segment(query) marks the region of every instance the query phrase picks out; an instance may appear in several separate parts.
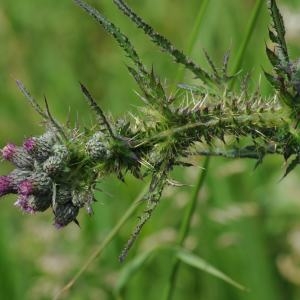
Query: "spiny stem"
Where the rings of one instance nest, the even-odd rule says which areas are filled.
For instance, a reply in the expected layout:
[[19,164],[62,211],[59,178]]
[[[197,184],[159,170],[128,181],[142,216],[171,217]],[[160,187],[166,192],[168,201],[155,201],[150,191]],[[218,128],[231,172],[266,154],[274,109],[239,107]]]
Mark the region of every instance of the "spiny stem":
[[[186,210],[185,217],[182,222],[177,242],[180,247],[183,243],[188,233],[190,226],[191,218],[195,209],[197,197],[200,190],[204,182],[207,173],[206,169],[207,169],[209,163],[210,157],[206,157],[203,167],[204,167],[204,172],[199,173],[198,179],[195,191],[190,200],[189,205]],[[240,49],[238,58],[235,65],[233,74],[235,73],[239,67],[242,58],[244,54],[254,28],[257,18],[259,9],[262,4],[263,0],[258,0],[248,28],[247,34]],[[177,259],[175,259],[172,267],[171,272],[167,286],[164,299],[167,300],[171,300],[174,292],[177,277],[180,264],[180,261]],[[234,77],[232,83],[233,86],[235,77]]]

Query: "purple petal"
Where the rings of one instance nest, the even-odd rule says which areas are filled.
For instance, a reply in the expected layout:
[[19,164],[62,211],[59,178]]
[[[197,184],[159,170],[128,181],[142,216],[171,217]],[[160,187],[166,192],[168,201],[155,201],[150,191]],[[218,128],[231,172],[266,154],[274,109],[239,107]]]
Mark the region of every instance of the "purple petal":
[[19,194],[26,196],[30,195],[31,193],[32,195],[33,189],[33,185],[31,181],[29,180],[25,180],[21,182],[18,186],[18,190]]
[[0,176],[0,197],[11,192],[11,180],[9,176]]
[[28,139],[24,141],[23,146],[23,147],[26,151],[30,153],[34,148],[36,146],[36,142],[34,138],[28,138]]
[[28,197],[26,196],[21,195],[14,204],[16,206],[20,208],[23,212],[31,214],[35,213],[35,211],[30,205],[28,201]]
[[11,160],[13,157],[16,151],[16,147],[15,145],[10,143],[11,144],[7,144],[2,150],[2,157],[7,160]]

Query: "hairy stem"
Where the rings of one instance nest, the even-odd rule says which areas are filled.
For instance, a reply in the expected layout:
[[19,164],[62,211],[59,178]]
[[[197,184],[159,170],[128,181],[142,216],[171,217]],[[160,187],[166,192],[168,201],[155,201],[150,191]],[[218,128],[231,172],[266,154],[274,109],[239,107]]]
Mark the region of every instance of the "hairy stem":
[[[195,210],[198,196],[200,190],[204,182],[205,178],[207,174],[207,170],[210,158],[211,157],[206,157],[203,167],[204,171],[200,172],[198,178],[197,184],[194,193],[191,198],[188,206],[186,209],[186,213],[181,225],[177,243],[180,246],[182,246],[189,231],[192,216]],[[241,61],[246,49],[253,31],[257,18],[259,9],[264,1],[258,0],[248,28],[246,36],[239,51],[239,54],[234,67],[234,73],[239,69]],[[167,300],[171,300],[174,292],[179,269],[180,265],[180,261],[176,258],[172,266],[171,272],[167,286],[164,299]],[[231,83],[233,86],[234,82],[234,78]]]

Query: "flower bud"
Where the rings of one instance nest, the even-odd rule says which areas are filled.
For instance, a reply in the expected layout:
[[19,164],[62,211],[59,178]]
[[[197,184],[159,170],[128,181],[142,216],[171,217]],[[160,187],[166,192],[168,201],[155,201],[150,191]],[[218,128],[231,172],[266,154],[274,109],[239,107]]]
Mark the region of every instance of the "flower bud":
[[58,227],[58,229],[63,227],[70,223],[70,222],[75,221],[79,211],[79,208],[75,206],[70,202],[69,202],[65,204],[57,205],[57,206],[54,211],[55,217],[54,224],[57,229]]
[[28,199],[28,204],[32,209],[35,212],[42,212],[49,208],[51,206],[52,200],[52,194],[47,194],[49,195],[31,195]]
[[20,208],[23,212],[33,214],[35,212],[33,208],[30,204],[28,200],[30,196],[20,195],[16,202],[14,204],[15,206]]
[[13,191],[11,179],[9,176],[0,176],[0,197],[7,194],[11,193]]
[[110,158],[111,157],[111,153],[108,146],[107,137],[101,132],[96,132],[87,142],[85,148],[86,151],[91,158],[95,160],[105,160]]
[[23,195],[38,194],[44,194],[51,193],[52,195],[52,182],[51,178],[45,173],[43,172],[36,172],[31,174],[28,178],[19,183],[18,188],[18,190],[19,194]]
[[82,207],[86,205],[90,205],[94,200],[93,193],[89,190],[79,191],[81,192],[73,191],[72,194],[72,203],[76,206],[81,208]]
[[44,161],[50,156],[52,152],[52,148],[56,141],[54,132],[49,131],[39,137],[33,137],[26,140],[23,144],[23,148],[35,159],[40,162]]
[[43,170],[48,174],[54,174],[62,170],[65,165],[65,164],[68,159],[68,150],[66,146],[64,145],[54,145],[53,150],[53,155],[48,158],[43,164]]
[[9,174],[5,176],[0,176],[0,197],[7,194],[12,193],[17,193],[18,189],[18,185],[23,181],[30,176],[31,172],[29,171],[22,170],[18,169],[15,169]]
[[31,174],[32,176],[32,172],[27,170],[15,169],[8,175],[11,178],[12,184],[15,188],[17,191],[17,187],[19,183],[28,178],[29,178]]
[[58,186],[56,192],[55,203],[59,204],[65,204],[72,201],[72,193],[71,189],[67,186]]
[[13,144],[7,144],[2,150],[2,155],[5,160],[9,161],[15,165],[17,167],[23,169],[31,169],[33,166],[33,160],[24,149]]

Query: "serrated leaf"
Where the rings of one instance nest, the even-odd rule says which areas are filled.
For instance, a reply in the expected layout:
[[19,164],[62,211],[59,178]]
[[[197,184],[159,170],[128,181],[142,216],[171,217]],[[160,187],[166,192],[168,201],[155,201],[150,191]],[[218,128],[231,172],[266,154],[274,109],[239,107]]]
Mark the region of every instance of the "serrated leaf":
[[58,133],[65,139],[67,139],[67,138],[62,126],[59,123],[59,122],[54,119],[50,113],[47,100],[46,97],[44,98],[45,102],[46,110],[43,110],[36,100],[32,96],[21,81],[16,79],[16,83],[18,87],[29,103],[37,113],[41,116],[48,126],[55,130]]
[[204,52],[205,57],[209,65],[210,66],[213,73],[213,75],[216,80],[220,80],[220,75],[219,75],[215,65],[212,60],[210,56],[209,55],[206,50],[203,50]]
[[278,90],[280,89],[280,84],[278,82],[277,78],[272,75],[269,73],[263,70],[264,74],[266,78],[273,87]]
[[281,62],[279,57],[277,56],[275,52],[270,49],[266,46],[266,53],[270,62],[275,69],[279,66],[280,66]]
[[127,242],[122,251],[119,257],[119,261],[123,262],[127,256],[128,253],[131,248],[139,235],[143,227],[151,217],[154,211],[159,203],[163,189],[167,182],[168,176],[169,171],[173,164],[173,159],[169,155],[168,151],[165,151],[162,155],[166,156],[162,160],[160,164],[158,165],[153,173],[152,178],[149,189],[144,198],[147,202],[146,208],[140,217],[138,222],[130,237]]
[[290,61],[289,60],[287,48],[285,38],[285,29],[283,19],[278,8],[277,4],[275,0],[269,0],[268,2],[268,6],[270,11],[273,22],[273,27],[276,33],[277,37],[273,36],[275,35],[270,36],[270,37],[272,41],[277,40],[276,43],[277,43],[279,48],[284,56],[286,62]]
[[89,104],[91,108],[96,114],[97,119],[100,129],[102,129],[104,128],[107,133],[113,138],[115,137],[112,129],[104,113],[100,107],[98,105],[94,99],[91,95],[87,88],[81,83],[80,84],[81,90]]
[[269,31],[268,31],[270,39],[273,43],[278,44],[278,38],[274,33],[273,31],[269,29]]
[[126,35],[121,32],[120,29],[111,22],[105,17],[96,9],[85,2],[81,0],[73,0],[76,4],[84,10],[98,22],[111,36],[113,36],[120,46],[124,50],[126,54],[133,62],[137,67],[140,72],[146,72],[145,68],[140,59],[135,49]]
[[174,58],[176,62],[181,64],[194,73],[196,77],[200,79],[206,83],[213,83],[212,77],[198,65],[189,58],[181,51],[176,48],[168,39],[158,33],[148,24],[141,18],[122,0],[113,0],[117,7],[127,16],[128,16],[131,21],[135,23],[137,27],[143,30],[145,34],[149,36],[153,43],[160,47],[164,51],[166,52]]
[[293,171],[298,164],[299,164],[300,160],[300,156],[296,155],[298,156],[293,160],[291,162],[287,167],[285,173],[281,179],[282,180],[292,171]]
[[188,265],[203,271],[215,277],[220,279],[237,288],[246,292],[247,288],[234,280],[212,265],[200,257],[187,251],[183,249],[179,249],[176,254],[177,258],[184,263]]

